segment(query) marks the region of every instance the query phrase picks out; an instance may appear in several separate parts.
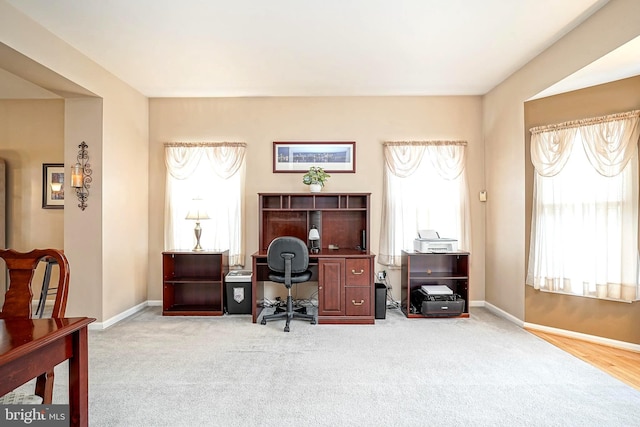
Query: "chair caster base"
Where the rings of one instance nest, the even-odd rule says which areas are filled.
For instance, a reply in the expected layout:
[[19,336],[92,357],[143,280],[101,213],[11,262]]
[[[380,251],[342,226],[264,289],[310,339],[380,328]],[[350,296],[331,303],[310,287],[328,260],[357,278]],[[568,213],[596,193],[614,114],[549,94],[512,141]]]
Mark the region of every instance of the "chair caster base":
[[316,320],[314,319],[310,321],[311,326],[312,325],[315,325],[316,324]]
[[284,332],[290,332],[290,329],[288,325],[286,327],[285,325]]
[[261,324],[263,325],[267,325],[265,324],[267,323],[265,319],[264,318],[261,320]]

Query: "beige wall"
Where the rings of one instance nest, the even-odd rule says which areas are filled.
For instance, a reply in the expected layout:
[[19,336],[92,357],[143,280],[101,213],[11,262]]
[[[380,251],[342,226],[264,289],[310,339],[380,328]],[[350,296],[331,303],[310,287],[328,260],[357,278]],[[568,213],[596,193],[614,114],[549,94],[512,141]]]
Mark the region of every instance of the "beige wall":
[[[471,300],[484,300],[484,205],[478,201],[478,192],[484,188],[484,153],[481,122],[481,97],[321,97],[277,98],[150,99],[150,175],[154,184],[150,192],[150,239],[149,252],[150,280],[149,299],[161,299],[161,253],[163,249],[163,225],[165,172],[163,143],[173,141],[242,141],[247,143],[246,218],[245,240],[247,253],[246,266],[250,268],[250,256],[258,247],[257,192],[306,192],[309,188],[301,183],[302,174],[273,174],[272,169],[272,141],[356,141],[356,174],[334,173],[322,191],[333,192],[370,192],[372,204],[371,219],[371,251],[378,253],[382,194],[382,141],[390,140],[462,139],[469,141],[467,164],[471,195],[472,227],[472,263],[470,285]],[[399,272],[378,265],[389,272],[395,298],[400,298]]]
[[[71,273],[70,286],[67,309],[67,315],[81,315],[85,313],[103,313],[104,307],[103,299],[104,285],[101,279],[104,269],[102,253],[103,242],[102,235],[92,230],[101,230],[101,216],[102,202],[101,197],[102,179],[93,179],[90,185],[86,209],[83,211],[77,206],[79,202],[74,190],[71,197],[65,199],[65,254],[69,261]],[[83,140],[88,145],[87,149],[93,177],[101,178],[102,149],[102,100],[98,98],[74,98],[65,101],[65,162],[69,167],[77,162],[78,146]],[[79,230],[86,230],[87,234],[81,239],[73,238]]]
[[42,163],[63,163],[64,135],[63,129],[64,107],[64,100],[0,100],[0,157],[7,161],[7,193],[8,197],[7,240],[8,247],[23,251],[35,248],[49,247],[62,248],[64,244],[63,229],[64,210],[55,209],[42,209]]
[[[640,344],[640,330],[637,326],[640,322],[640,303],[625,303],[570,296],[564,296],[535,290],[527,286],[525,293],[525,321],[530,323]],[[525,130],[537,126],[640,109],[640,76],[635,77],[576,91],[531,101],[525,103]],[[525,135],[526,182],[526,206],[527,230],[525,242],[527,260],[528,254],[530,223],[532,212],[533,172],[529,151],[531,135],[527,131]]]
[[[6,247],[21,251],[26,251],[36,248],[64,248],[64,211],[59,209],[42,209],[43,163],[63,163],[64,143],[63,121],[64,117],[64,100],[0,100],[0,157],[6,161],[6,219]],[[44,264],[40,264],[33,279],[35,298],[39,297],[44,269]],[[53,272],[52,280],[57,280],[57,267]]]
[[[71,280],[67,315],[90,315],[101,321],[106,321],[147,300],[148,223],[149,219],[148,202],[148,103],[145,97],[5,2],[0,0],[0,42],[29,59],[28,67],[17,67],[11,71],[22,78],[65,96],[65,124],[64,149],[57,154],[67,162],[75,162],[79,143],[84,140],[88,145],[94,171],[89,206],[81,213],[75,204],[64,209],[64,244],[71,268]],[[89,111],[82,111],[80,100],[82,96],[89,101]]]
[[633,0],[613,0],[587,20],[502,83],[484,97],[484,128],[487,188],[489,196],[487,204],[486,245],[486,301],[509,314],[523,321],[525,317],[525,240],[526,236],[525,187],[525,147],[524,102],[553,84],[597,59],[640,34],[640,2]]

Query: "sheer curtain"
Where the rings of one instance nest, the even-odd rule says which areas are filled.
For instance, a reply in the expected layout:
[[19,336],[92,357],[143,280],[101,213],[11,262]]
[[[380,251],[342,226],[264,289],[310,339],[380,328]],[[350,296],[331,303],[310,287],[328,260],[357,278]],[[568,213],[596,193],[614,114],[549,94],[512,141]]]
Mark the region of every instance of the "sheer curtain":
[[201,199],[210,219],[201,221],[202,232],[201,244],[205,249],[220,250],[228,249],[230,266],[243,266],[245,257],[244,240],[242,234],[244,219],[244,185],[246,170],[245,163],[246,143],[165,143],[165,162],[167,169],[165,204],[165,249],[191,249],[195,244],[194,221],[185,219],[193,199]]
[[638,148],[640,110],[624,113],[540,127],[531,129],[531,157],[535,168],[534,195],[527,284],[542,290],[608,299],[631,301],[640,298],[638,282]]
[[456,238],[460,250],[468,250],[470,246],[470,228],[469,195],[465,167],[465,155],[466,141],[410,141],[408,142],[385,142],[383,146],[384,160],[384,180],[379,263],[391,266],[400,266],[401,249],[413,249],[413,241],[417,236],[417,231],[423,229],[435,229],[441,237]]

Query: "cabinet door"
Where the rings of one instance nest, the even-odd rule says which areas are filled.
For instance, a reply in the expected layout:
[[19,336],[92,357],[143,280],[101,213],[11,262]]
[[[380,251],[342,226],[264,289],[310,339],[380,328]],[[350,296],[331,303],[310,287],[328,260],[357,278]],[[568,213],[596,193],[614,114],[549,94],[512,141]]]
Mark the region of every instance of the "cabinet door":
[[345,263],[344,259],[339,259],[324,258],[319,260],[318,309],[318,315],[322,316],[333,315],[343,315],[345,306],[344,291],[343,282],[344,284],[344,273]]

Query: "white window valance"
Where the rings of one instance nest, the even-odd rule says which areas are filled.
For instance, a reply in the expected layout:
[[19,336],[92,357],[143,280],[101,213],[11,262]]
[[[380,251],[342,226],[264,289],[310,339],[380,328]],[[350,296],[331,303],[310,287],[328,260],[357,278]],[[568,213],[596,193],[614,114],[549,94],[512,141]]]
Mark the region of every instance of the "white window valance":
[[465,159],[465,152],[464,147],[468,144],[464,141],[437,141],[388,141],[383,144],[385,163],[389,170],[396,176],[402,178],[409,176],[416,171],[422,160],[425,152],[429,151],[429,159],[432,165],[437,171],[442,178],[450,180],[457,178],[464,171]]
[[624,168],[632,156],[640,136],[640,109],[634,111],[537,127],[531,129],[531,154],[532,162],[538,173],[542,176],[548,177],[557,175],[564,167],[572,151],[576,133],[579,131],[585,152],[590,163],[601,175],[610,177],[618,175]]
[[165,143],[165,161],[168,172],[176,179],[186,179],[194,173],[198,165],[203,158],[208,159],[209,165],[216,174],[221,178],[226,179],[235,174],[243,163],[246,151],[246,143],[238,142],[201,142],[197,143],[181,142],[173,142],[169,143]]

